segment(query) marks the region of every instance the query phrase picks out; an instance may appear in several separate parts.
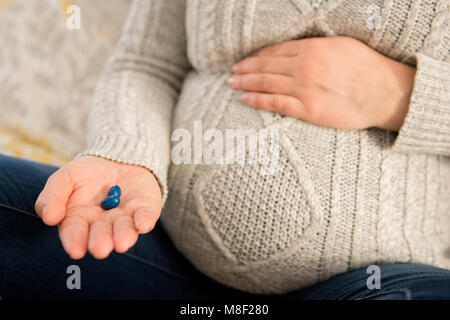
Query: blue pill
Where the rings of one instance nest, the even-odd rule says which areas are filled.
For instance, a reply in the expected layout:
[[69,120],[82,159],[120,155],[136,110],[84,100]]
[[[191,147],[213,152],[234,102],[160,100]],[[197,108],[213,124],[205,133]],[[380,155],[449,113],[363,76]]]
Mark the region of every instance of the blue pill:
[[116,186],[111,187],[108,193],[108,196],[115,196],[120,197],[121,195],[121,189],[118,185],[114,185]]
[[101,203],[101,207],[105,210],[109,210],[117,207],[120,203],[120,198],[116,196],[107,196]]

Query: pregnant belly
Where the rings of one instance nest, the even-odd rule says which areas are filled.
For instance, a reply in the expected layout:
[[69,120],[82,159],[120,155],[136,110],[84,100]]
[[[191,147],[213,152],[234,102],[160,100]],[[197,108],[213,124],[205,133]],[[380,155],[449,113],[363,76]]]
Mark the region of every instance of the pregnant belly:
[[[176,246],[198,269],[214,279],[226,285],[254,293],[281,293],[307,286],[317,281],[324,262],[320,253],[324,251],[326,224],[324,220],[329,214],[332,199],[330,195],[336,140],[336,130],[318,127],[301,121],[251,109],[240,102],[240,93],[230,89],[226,83],[227,75],[211,75],[191,73],[186,80],[175,113],[173,130],[182,129],[190,133],[191,149],[195,147],[194,139],[207,130],[213,128],[222,133],[225,146],[227,133],[230,129],[275,130],[280,135],[278,140],[269,139],[266,151],[270,159],[277,159],[275,172],[266,173],[262,162],[221,164],[217,163],[206,164],[201,157],[196,161],[192,158],[196,150],[191,150],[191,163],[171,164],[169,176],[169,198],[161,220]],[[251,150],[249,141],[244,151],[246,160],[251,159]],[[201,123],[202,133],[195,129],[195,123]],[[209,143],[203,141],[203,151]]]

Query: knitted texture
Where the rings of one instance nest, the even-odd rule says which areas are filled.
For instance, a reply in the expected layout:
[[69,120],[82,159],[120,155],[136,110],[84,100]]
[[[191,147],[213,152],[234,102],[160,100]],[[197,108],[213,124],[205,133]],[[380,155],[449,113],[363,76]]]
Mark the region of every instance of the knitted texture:
[[[141,165],[152,171],[161,183],[165,206],[160,220],[176,246],[201,272],[226,285],[253,293],[283,293],[308,286],[348,270],[367,265],[392,262],[415,262],[450,268],[450,55],[450,36],[448,0],[365,1],[247,0],[143,0],[134,2],[120,41],[106,68],[98,86],[89,118],[87,149],[78,155],[94,155],[121,162]],[[226,83],[231,65],[260,48],[277,43],[312,36],[349,36],[359,40],[386,56],[418,67],[408,114],[399,134],[378,129],[356,130],[340,130],[316,126],[303,121],[247,107],[240,99],[241,93],[231,89]],[[228,129],[276,129],[280,131],[278,169],[274,175],[260,175],[261,164],[190,164],[176,165],[170,163],[170,134],[179,127],[193,133],[195,120],[201,120],[204,131],[213,127],[223,133]]]

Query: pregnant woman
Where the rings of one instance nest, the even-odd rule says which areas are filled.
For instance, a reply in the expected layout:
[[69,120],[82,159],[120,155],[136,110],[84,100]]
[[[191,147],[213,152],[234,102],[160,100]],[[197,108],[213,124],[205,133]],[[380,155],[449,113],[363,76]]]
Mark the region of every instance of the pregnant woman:
[[[59,169],[8,157],[0,157],[0,269],[3,282],[0,292],[4,297],[47,297],[188,298],[273,296],[305,299],[380,298],[450,298],[450,37],[448,1],[394,0],[350,1],[267,0],[225,1],[142,0],[134,2],[118,46],[108,63],[98,86],[89,118],[87,148],[71,162]],[[178,128],[195,135],[195,123],[201,123],[203,130],[214,129],[225,134],[228,129],[277,130],[277,169],[273,174],[261,175],[260,164],[208,164],[204,161],[176,164],[171,161],[171,134]],[[121,205],[105,212],[99,204],[114,184],[122,187]],[[82,278],[81,291],[66,289],[67,268],[72,264],[79,267]],[[381,267],[380,289],[372,290],[366,286],[370,264]]]

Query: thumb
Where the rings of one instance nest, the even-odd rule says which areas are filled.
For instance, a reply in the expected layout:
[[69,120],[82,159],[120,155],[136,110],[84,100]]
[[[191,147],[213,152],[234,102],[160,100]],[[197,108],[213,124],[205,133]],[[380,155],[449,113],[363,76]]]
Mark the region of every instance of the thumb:
[[44,188],[38,197],[35,204],[35,210],[39,217],[40,216],[44,223],[50,226],[57,225],[64,218],[66,211],[66,206],[73,189],[73,183],[68,172],[63,167],[49,177]]

